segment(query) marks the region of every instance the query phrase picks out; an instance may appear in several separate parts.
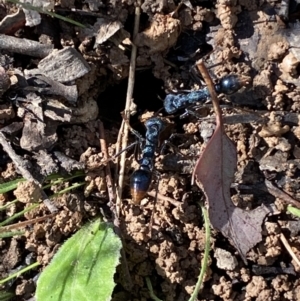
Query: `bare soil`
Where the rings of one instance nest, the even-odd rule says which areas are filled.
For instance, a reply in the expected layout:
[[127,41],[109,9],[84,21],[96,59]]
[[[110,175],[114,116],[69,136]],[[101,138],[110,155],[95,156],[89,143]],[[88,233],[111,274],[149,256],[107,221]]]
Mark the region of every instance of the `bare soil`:
[[[300,129],[299,118],[300,102],[299,1],[290,1],[289,11],[286,15],[280,1],[248,1],[244,0],[188,1],[179,8],[176,1],[147,1],[143,2],[138,36],[133,40],[138,48],[136,63],[136,79],[133,97],[136,113],[129,121],[130,125],[143,136],[145,132],[142,121],[154,114],[160,114],[170,126],[164,139],[169,141],[162,153],[157,153],[153,182],[146,198],[137,206],[132,204],[129,185],[130,175],[138,166],[132,148],[127,154],[119,227],[124,239],[125,254],[115,276],[116,286],[112,300],[151,300],[144,278],[149,276],[155,293],[162,301],[187,301],[195,287],[204,251],[205,233],[199,203],[207,204],[203,192],[190,182],[196,161],[212,134],[215,126],[214,112],[210,103],[191,109],[194,113],[180,119],[183,110],[169,117],[164,111],[162,101],[167,93],[202,88],[203,81],[195,80],[191,69],[199,58],[203,58],[209,71],[215,82],[226,74],[235,73],[247,79],[247,85],[231,96],[220,95],[226,132],[236,146],[238,159],[234,182],[231,187],[231,197],[234,204],[242,209],[253,210],[262,204],[274,206],[275,214],[267,216],[262,225],[262,240],[247,253],[247,266],[230,241],[217,231],[212,230],[210,260],[203,288],[197,300],[265,300],[300,301],[299,260],[300,219],[286,211],[292,199],[294,207],[300,199]],[[112,220],[105,167],[108,163],[116,185],[116,159],[107,162],[99,141],[102,121],[109,158],[115,154],[126,96],[135,8],[135,1],[60,1],[54,6],[57,13],[90,26],[83,29],[43,14],[39,25],[25,26],[25,17],[19,16],[14,29],[4,23],[18,11],[16,7],[6,3],[0,5],[0,32],[7,35],[34,40],[57,49],[74,48],[82,55],[73,79],[68,70],[69,81],[56,79],[47,69],[57,55],[44,65],[39,62],[44,58],[1,48],[0,92],[1,96],[0,113],[1,129],[21,121],[20,129],[9,135],[13,149],[22,159],[31,162],[39,180],[54,172],[85,170],[86,186],[52,199],[59,212],[50,218],[27,227],[24,235],[0,240],[0,274],[2,278],[29,262],[37,260],[46,266],[62,243],[91,218],[100,215]],[[28,107],[12,97],[13,92],[20,96],[13,83],[21,84],[16,72],[32,71],[38,67],[52,79],[51,86],[63,82],[66,87],[56,86],[56,95],[34,90],[42,99]],[[12,194],[1,195],[1,206],[17,197],[21,201],[0,215],[3,220],[28,206],[37,195],[36,185],[26,182]],[[15,290],[17,300],[27,300],[34,296],[36,271],[20,277],[8,285]],[[0,156],[1,181],[6,182],[20,176],[13,159],[1,149]],[[48,207],[42,206],[27,213],[20,221],[35,219],[49,214]],[[33,106],[35,116],[43,121],[34,127],[27,113]],[[71,182],[50,187],[54,193],[68,187]],[[294,260],[284,244],[283,236],[299,261]],[[136,142],[136,137],[130,133],[129,142]],[[266,186],[266,180],[272,183],[272,188]]]

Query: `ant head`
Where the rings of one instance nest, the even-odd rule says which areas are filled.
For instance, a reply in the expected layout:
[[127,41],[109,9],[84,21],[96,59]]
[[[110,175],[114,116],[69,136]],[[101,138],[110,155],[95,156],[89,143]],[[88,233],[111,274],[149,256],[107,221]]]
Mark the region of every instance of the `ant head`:
[[228,95],[232,94],[236,92],[242,87],[244,83],[243,82],[238,75],[234,74],[229,75],[225,76],[220,80],[219,86],[220,84],[221,91],[219,92],[221,92]]

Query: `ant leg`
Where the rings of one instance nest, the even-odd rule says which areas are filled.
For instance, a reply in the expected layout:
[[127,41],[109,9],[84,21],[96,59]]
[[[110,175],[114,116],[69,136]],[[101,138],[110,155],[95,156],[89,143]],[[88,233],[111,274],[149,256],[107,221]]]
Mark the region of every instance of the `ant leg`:
[[120,151],[111,158],[111,159],[115,159],[116,158],[124,152],[132,148],[138,144],[138,141],[136,141],[132,143],[128,146]]
[[173,133],[172,133],[168,139],[164,140],[160,148],[160,153],[161,155],[165,153],[166,148],[168,145],[173,152],[174,153],[180,153],[181,155],[181,152],[178,147],[173,144],[170,140],[171,140],[177,137],[181,137],[185,136],[185,134]]
[[128,119],[125,117],[123,113],[121,113],[122,116],[124,121],[128,127],[128,128],[132,134],[133,134],[139,139],[137,140],[143,141],[144,139],[141,134],[137,131],[133,129],[129,123]]
[[200,119],[203,117],[201,116],[193,110],[187,109],[185,109],[185,113],[184,113],[178,117],[181,119],[186,118],[186,117],[191,116],[198,118],[196,119]]
[[[121,114],[122,116],[124,121],[128,127],[128,128],[133,135],[135,135],[138,141],[135,142],[130,145],[129,147],[130,149],[133,145],[134,146],[139,143],[139,147],[141,151],[142,150],[145,142],[145,138],[143,138],[141,134],[137,131],[133,129],[129,123],[128,119],[126,118],[125,117],[123,113]],[[137,154],[137,150],[135,150],[134,153],[135,160],[138,162],[139,160]],[[128,148],[128,147],[123,150],[121,150],[118,154],[118,155],[123,152],[127,150]],[[115,156],[116,158],[116,155]]]
[[196,66],[197,65],[193,65],[190,70],[190,73],[191,77],[194,81],[196,83],[202,86],[203,86],[203,83],[201,81],[201,75],[200,75],[198,70]]

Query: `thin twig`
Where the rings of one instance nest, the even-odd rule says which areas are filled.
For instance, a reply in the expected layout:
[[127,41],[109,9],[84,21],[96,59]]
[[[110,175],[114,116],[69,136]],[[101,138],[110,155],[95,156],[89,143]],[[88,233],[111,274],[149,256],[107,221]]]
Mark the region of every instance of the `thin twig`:
[[300,202],[297,200],[296,200],[289,195],[272,184],[273,183],[265,179],[265,184],[269,193],[273,195],[274,197],[278,198],[287,204],[291,204],[298,208],[300,208]]
[[22,228],[29,225],[35,224],[37,223],[53,217],[57,214],[55,213],[54,213],[44,216],[29,220],[21,222],[7,226],[1,227],[0,232],[0,233],[3,232],[10,230]]
[[280,237],[281,241],[290,255],[291,255],[292,259],[297,263],[298,267],[300,267],[300,262],[296,255],[291,248],[287,240],[283,234],[281,232]]
[[204,79],[210,94],[213,106],[216,116],[216,123],[217,127],[220,126],[222,127],[222,113],[221,109],[219,105],[218,96],[215,89],[214,84],[204,64],[203,60],[201,60],[196,63],[197,67]]
[[[137,48],[133,43],[132,47],[130,64],[129,71],[128,87],[127,89],[126,102],[124,116],[125,114],[125,119],[129,120],[130,116],[130,109],[132,106],[132,98],[135,79],[135,72],[136,60]],[[117,213],[119,216],[122,193],[123,189],[124,181],[125,166],[126,152],[121,154],[120,161],[120,166],[118,183],[116,207],[117,207]],[[136,5],[135,14],[135,18],[133,34],[133,42],[138,32],[140,20],[140,12],[141,0],[138,0]],[[128,138],[128,126],[125,122],[122,138],[122,149],[127,148]]]
[[[106,178],[107,187],[109,196],[109,201],[108,205],[113,215],[113,219],[114,229],[117,235],[121,238],[123,246],[124,245],[125,245],[124,239],[120,230],[119,225],[119,217],[116,211],[115,200],[116,196],[111,174],[109,166],[109,163],[107,163],[105,168]],[[105,136],[104,127],[102,121],[99,121],[100,143],[101,150],[103,154],[105,161],[109,161]],[[121,250],[122,261],[122,265],[124,273],[125,273],[128,280],[128,285],[131,290],[132,286],[132,282],[131,280],[125,253],[124,249]]]
[[[106,177],[106,181],[109,198],[109,204],[108,204],[112,211],[114,215],[116,215],[114,206],[116,205],[114,204],[115,198],[115,194],[114,187],[110,170],[109,165],[110,164],[106,164],[105,169]],[[105,160],[108,160],[108,154],[106,140],[105,136],[104,127],[102,121],[99,121],[99,125],[100,141],[101,153],[102,151]]]

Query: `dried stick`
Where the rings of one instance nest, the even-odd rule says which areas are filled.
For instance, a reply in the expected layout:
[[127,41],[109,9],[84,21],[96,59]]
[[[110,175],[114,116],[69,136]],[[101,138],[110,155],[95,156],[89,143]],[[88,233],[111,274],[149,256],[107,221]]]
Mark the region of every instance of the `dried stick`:
[[[109,163],[107,163],[105,169],[106,177],[106,181],[109,198],[109,201],[108,206],[110,207],[113,214],[116,215],[113,206],[114,206],[115,194],[114,187],[110,170],[109,165]],[[100,141],[101,152],[103,153],[104,159],[108,161],[109,160],[108,155],[106,142],[104,128],[102,121],[99,121],[99,125]]]
[[276,198],[278,198],[287,204],[291,204],[294,206],[298,208],[300,208],[300,202],[297,200],[296,200],[289,195],[272,184],[273,183],[265,179],[265,184],[267,188],[267,191],[271,194]]
[[51,213],[51,214],[44,216],[29,220],[21,222],[7,226],[1,227],[0,232],[1,233],[9,230],[18,229],[25,227],[29,225],[35,224],[37,223],[53,217],[57,214],[55,213]]
[[291,248],[287,240],[283,234],[281,232],[280,237],[281,241],[290,255],[291,255],[292,259],[297,263],[298,267],[300,267],[300,262],[296,255]]
[[17,155],[7,140],[2,132],[0,132],[0,143],[2,146],[3,150],[7,153],[14,163],[16,167],[20,172],[23,177],[27,180],[33,182],[39,186],[42,198],[43,201],[45,205],[49,210],[52,214],[58,210],[52,203],[49,198],[43,190],[41,186],[42,186],[40,182],[34,178],[30,172],[28,167],[28,163],[21,158],[21,157]]
[[219,104],[218,97],[218,96],[215,89],[214,84],[204,64],[203,60],[199,60],[196,64],[197,67],[203,77],[204,80],[207,85],[211,98],[213,106],[214,111],[216,115],[216,125],[222,127],[223,123],[222,118],[222,112]]
[[54,47],[53,45],[48,45],[42,44],[38,42],[26,39],[18,38],[1,34],[0,35],[0,48],[1,50],[5,50],[11,52],[28,55],[34,57],[43,58],[50,54]]
[[[130,109],[132,106],[132,98],[134,86],[135,78],[136,56],[137,52],[137,48],[133,43],[132,45],[131,58],[130,62],[129,75],[128,85],[126,98],[126,102],[124,116],[125,114],[125,119],[129,120],[130,116]],[[120,166],[118,182],[117,193],[116,208],[117,214],[119,217],[122,193],[123,189],[124,179],[125,166],[126,152],[121,154],[120,161]],[[135,12],[135,18],[133,34],[133,42],[138,32],[140,20],[140,12],[141,0],[138,0],[136,5]],[[122,149],[125,149],[127,147],[128,139],[128,135],[129,131],[128,126],[125,122],[122,138]]]

